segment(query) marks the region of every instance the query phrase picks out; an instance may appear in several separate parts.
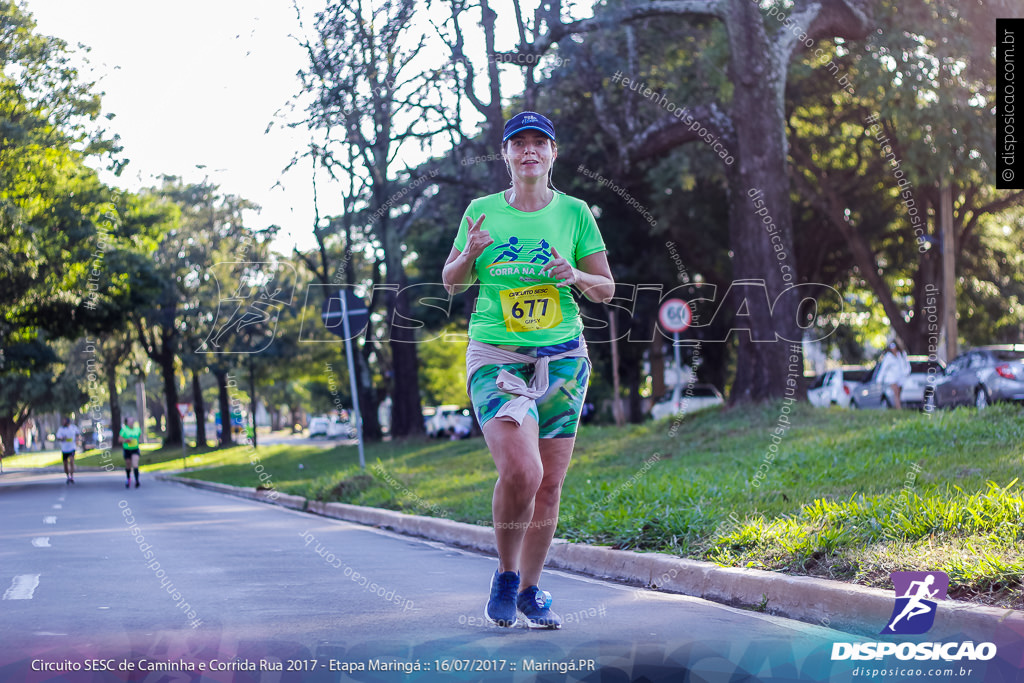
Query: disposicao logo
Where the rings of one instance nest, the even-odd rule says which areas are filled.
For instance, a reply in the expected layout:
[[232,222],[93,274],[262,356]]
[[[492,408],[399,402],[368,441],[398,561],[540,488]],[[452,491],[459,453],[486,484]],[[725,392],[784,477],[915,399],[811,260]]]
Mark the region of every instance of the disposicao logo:
[[880,634],[916,635],[925,633],[933,626],[936,612],[937,600],[946,600],[950,578],[944,572],[934,571],[932,572],[893,572],[891,576],[896,594],[895,605],[888,624]]
[[[894,608],[886,626],[880,633],[884,635],[919,635],[927,632],[934,624],[938,601],[947,599],[949,576],[941,571],[925,572],[895,572],[891,574],[896,596]],[[931,642],[855,642],[833,642],[831,660],[877,660],[893,655],[900,660],[986,661],[996,657],[997,647],[992,642],[975,643],[971,641],[955,642]]]

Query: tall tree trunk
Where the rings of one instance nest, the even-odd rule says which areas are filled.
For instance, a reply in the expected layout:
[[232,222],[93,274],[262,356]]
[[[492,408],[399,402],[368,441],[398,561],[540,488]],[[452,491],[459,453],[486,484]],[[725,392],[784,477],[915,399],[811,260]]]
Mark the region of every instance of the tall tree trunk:
[[[145,391],[145,375],[140,373],[136,378],[135,388],[136,390],[136,404],[137,418],[140,429],[140,443],[146,443],[147,418],[147,399]],[[112,428],[114,435],[113,444],[120,444],[119,436],[120,421],[113,422]]]
[[164,391],[166,399],[166,431],[163,443],[163,447],[174,447],[182,445],[183,435],[181,425],[181,419],[177,409],[179,399],[174,360],[174,354],[165,348],[159,357],[159,361],[164,385]]
[[4,457],[13,456],[15,453],[14,443],[16,438],[16,433],[22,424],[9,417],[0,417],[0,440],[2,440]]
[[402,293],[407,284],[401,261],[401,252],[396,246],[393,252],[395,256],[389,259],[387,270],[388,281],[396,290],[388,289],[385,299],[390,320],[390,347],[392,354],[392,412],[391,433],[392,437],[405,437],[424,433],[424,429],[418,381],[419,371],[415,331],[405,323],[410,317],[408,296]]
[[202,393],[199,371],[193,368],[192,379],[192,383],[194,407],[194,413],[196,417],[196,432],[197,448],[205,448],[207,445],[205,423],[205,415],[206,411]]
[[655,401],[665,395],[667,390],[665,382],[665,365],[664,340],[660,334],[656,334],[649,348],[650,369],[652,380],[652,401]]
[[355,356],[355,364],[357,376],[357,390],[359,394],[360,414],[364,440],[378,441],[382,439],[382,432],[377,413],[379,402],[376,389],[373,384],[372,375],[368,357],[372,350],[372,345],[367,338],[360,350],[356,351],[356,346],[353,342],[353,352]]
[[[793,247],[787,161],[786,127],[784,105],[785,75],[789,58],[775,55],[766,34],[759,6],[746,1],[734,0],[730,5],[732,21],[727,23],[731,54],[729,72],[730,80],[737,85],[733,91],[732,114],[737,148],[734,152],[738,162],[729,167],[731,202],[729,217],[730,244],[733,250],[733,280],[763,281],[767,289],[769,306],[748,303],[745,311],[752,333],[739,332],[737,370],[730,403],[764,400],[783,396],[786,383],[789,349],[787,341],[774,341],[776,333],[789,339],[799,339],[796,320],[796,300],[786,296],[773,311],[771,305],[785,287],[781,266],[789,266],[793,277],[790,283],[795,284],[797,259]],[[781,239],[781,251],[773,247],[770,233],[748,198],[754,190],[760,190],[762,199]]]
[[218,399],[221,424],[221,429],[219,441],[219,447],[224,448],[229,447],[234,445],[232,430],[231,410],[227,382],[227,369],[218,369],[213,371],[218,387]]
[[[121,423],[121,410],[120,406],[116,380],[117,372],[117,366],[110,363],[106,365],[106,376],[111,418],[110,422],[110,426],[113,436],[112,435],[111,447],[118,443],[118,436]],[[102,432],[100,432],[97,437],[102,439]]]

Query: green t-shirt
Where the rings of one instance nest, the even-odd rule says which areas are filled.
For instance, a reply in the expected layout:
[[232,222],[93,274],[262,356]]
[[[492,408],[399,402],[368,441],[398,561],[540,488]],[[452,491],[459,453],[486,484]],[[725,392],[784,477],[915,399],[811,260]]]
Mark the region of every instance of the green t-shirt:
[[502,192],[472,200],[460,224],[454,245],[461,253],[466,247],[468,229],[466,217],[477,219],[482,214],[487,214],[480,228],[488,232],[494,241],[476,260],[474,270],[481,286],[475,309],[469,325],[469,338],[485,343],[500,345],[546,346],[561,343],[577,337],[583,332],[583,325],[571,287],[554,287],[559,280],[541,274],[540,269],[552,259],[551,246],[575,268],[579,259],[607,250],[589,207],[583,201],[556,192],[551,202],[538,212],[523,212],[509,206]]
[[120,431],[120,435],[123,448],[128,449],[137,449],[139,444],[139,439],[141,435],[141,427],[138,425],[131,427],[123,425]]

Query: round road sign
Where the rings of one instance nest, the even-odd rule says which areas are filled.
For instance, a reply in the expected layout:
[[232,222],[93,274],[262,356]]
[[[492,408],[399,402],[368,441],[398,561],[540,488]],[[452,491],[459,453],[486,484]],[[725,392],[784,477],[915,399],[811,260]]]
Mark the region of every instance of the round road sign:
[[687,303],[680,299],[668,299],[660,307],[658,316],[660,324],[666,331],[676,333],[686,330],[690,325],[692,321],[692,311]]

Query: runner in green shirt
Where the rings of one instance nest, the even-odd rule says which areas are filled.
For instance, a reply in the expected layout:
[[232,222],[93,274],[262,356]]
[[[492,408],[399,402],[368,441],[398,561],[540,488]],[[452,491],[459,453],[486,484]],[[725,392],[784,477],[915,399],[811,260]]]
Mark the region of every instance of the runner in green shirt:
[[124,426],[120,429],[120,434],[125,462],[126,480],[125,487],[130,488],[132,474],[134,471],[135,483],[136,488],[140,487],[139,476],[139,440],[141,436],[141,428],[135,424],[134,418],[127,417],[124,422]]
[[443,272],[443,281],[449,294],[458,294],[479,279],[481,289],[469,328],[471,343],[467,356],[470,395],[487,444],[498,471],[492,505],[498,560],[484,616],[499,626],[514,626],[521,617],[530,628],[560,628],[561,620],[550,608],[550,596],[537,586],[557,522],[561,488],[570,460],[590,373],[581,320],[572,287],[594,302],[608,302],[615,291],[602,237],[587,204],[554,190],[550,182],[551,167],[557,156],[553,123],[536,112],[521,112],[506,122],[501,149],[513,184],[507,191],[474,200],[466,211]]

